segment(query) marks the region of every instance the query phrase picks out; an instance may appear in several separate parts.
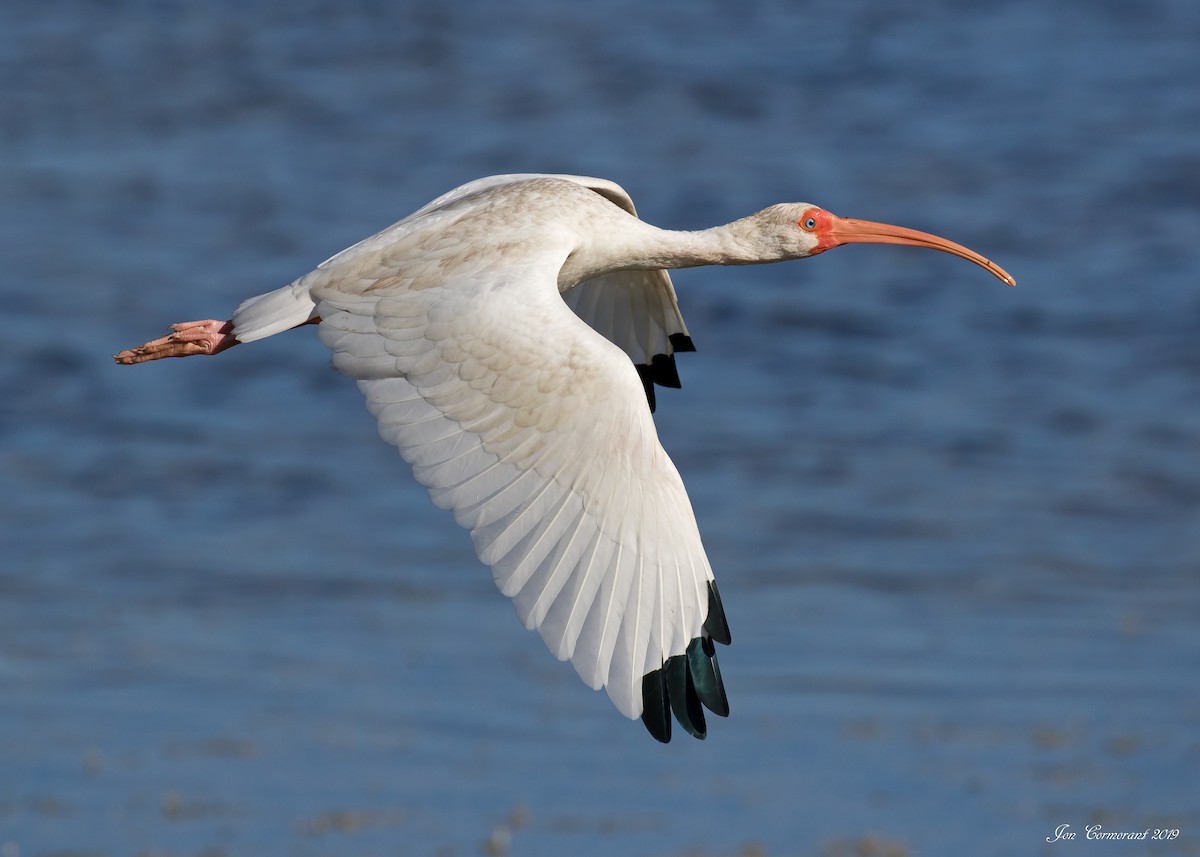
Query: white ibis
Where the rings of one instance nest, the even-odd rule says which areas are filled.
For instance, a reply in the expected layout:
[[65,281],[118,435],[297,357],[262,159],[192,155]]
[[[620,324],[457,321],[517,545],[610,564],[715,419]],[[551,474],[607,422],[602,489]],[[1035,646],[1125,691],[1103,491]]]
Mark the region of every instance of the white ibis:
[[944,251],[977,263],[1010,286],[1016,283],[1003,269],[965,247],[933,235],[891,225],[841,218],[810,204],[779,204],[724,226],[695,232],[663,230],[639,221],[628,193],[611,181],[586,177],[526,174],[482,178],[447,193],[397,223],[338,254],[288,286],[244,301],[229,320],[174,324],[169,335],[114,356],[122,365],[219,351],[313,322],[336,367],[357,380],[384,439],[396,446],[436,505],[452,511],[527,629],[537,629],[555,657],[570,661],[590,688],[604,688],[621,714],[642,720],[658,741],[670,740],[672,715],[697,739],[707,734],[703,708],[724,717],[729,710],[713,643],[730,643],[728,625],[683,482],[659,442],[653,421],[654,386],[679,387],[674,354],[693,349],[667,269],[706,265],[745,265],[803,258],[853,242],[904,244]]

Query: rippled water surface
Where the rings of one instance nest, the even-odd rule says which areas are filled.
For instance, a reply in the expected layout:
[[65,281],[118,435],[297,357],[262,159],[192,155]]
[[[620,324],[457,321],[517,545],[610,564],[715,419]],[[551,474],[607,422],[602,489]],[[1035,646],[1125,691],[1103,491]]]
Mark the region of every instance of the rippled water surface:
[[[824,855],[1197,854],[1200,848],[1200,258],[1200,15],[1192,1],[957,3],[549,3],[15,3],[0,5],[0,282],[6,340],[0,365],[0,855]],[[240,299],[274,288],[459,182],[513,170],[579,172],[621,181],[649,221],[678,228],[708,227],[780,200],[811,200],[840,213],[940,232],[1001,261],[1021,283],[1009,290],[960,259],[896,248],[850,248],[786,266],[681,272],[675,279],[698,352],[679,360],[685,389],[660,394],[657,426],[688,484],[734,632],[721,656],[734,716],[712,724],[708,740],[657,745],[522,630],[450,517],[431,507],[308,329],[202,360],[120,368],[107,357],[179,320],[226,316]],[[1177,840],[1082,842],[1095,823],[1110,831],[1181,830]],[[1047,843],[1067,823],[1080,841]]]

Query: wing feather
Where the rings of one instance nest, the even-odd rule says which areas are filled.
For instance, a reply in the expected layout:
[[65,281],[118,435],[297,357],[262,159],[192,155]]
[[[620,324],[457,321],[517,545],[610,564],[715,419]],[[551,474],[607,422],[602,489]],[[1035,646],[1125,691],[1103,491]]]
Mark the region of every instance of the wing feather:
[[[555,657],[569,660],[589,687],[604,687],[617,708],[629,718],[642,714],[644,677],[683,655],[704,632],[712,575],[681,479],[660,444],[631,358],[649,361],[674,351],[673,334],[686,336],[669,281],[661,271],[592,280],[573,305],[589,318],[574,315],[557,291],[557,273],[565,257],[543,240],[506,265],[492,259],[449,258],[454,242],[424,244],[415,215],[330,260],[305,279],[316,305],[321,339],[334,351],[334,366],[356,378],[383,438],[397,447],[437,506],[451,510],[527,628],[536,628]],[[424,217],[454,220],[473,191],[427,206]],[[591,188],[621,204],[623,191],[606,183]]]
[[598,672],[598,659],[594,653],[595,641],[581,643],[582,632],[588,616],[599,600],[599,593],[605,578],[613,574],[613,561],[617,543],[598,522],[593,529],[592,534],[575,567],[571,569],[561,595],[555,601],[539,629],[550,639],[558,640],[558,647],[552,649],[559,658],[570,659],[587,685],[596,690],[603,685],[606,677]]
[[[533,521],[524,527],[519,541],[512,542],[517,528],[512,528],[504,534],[512,543],[506,548],[502,561],[510,566],[507,584],[502,590],[505,594],[514,599],[520,594],[529,590],[529,595],[536,595],[544,584],[533,578],[556,546],[577,524],[582,508],[582,501],[564,488],[555,492],[541,517]],[[524,623],[529,613],[517,605],[518,615]]]
[[616,652],[618,640],[631,630],[625,623],[628,597],[633,581],[633,562],[635,552],[631,546],[616,542],[610,562],[598,570],[600,579],[596,598],[580,631],[573,663],[577,658],[596,680],[601,680],[619,710],[631,705],[631,676],[635,668],[634,655],[631,651]]
[[584,513],[581,499],[577,510],[572,507],[573,517],[565,522],[546,555],[532,572],[519,593],[514,598],[514,606],[527,628],[541,627],[548,646],[559,656],[562,636],[547,620],[551,607],[557,602],[597,527],[593,519]]

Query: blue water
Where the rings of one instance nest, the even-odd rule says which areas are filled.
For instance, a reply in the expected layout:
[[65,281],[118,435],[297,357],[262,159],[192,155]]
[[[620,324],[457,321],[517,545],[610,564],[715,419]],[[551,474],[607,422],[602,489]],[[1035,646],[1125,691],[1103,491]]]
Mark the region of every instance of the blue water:
[[[0,299],[5,310],[0,394],[0,855],[822,855],[1183,855],[1200,853],[1200,57],[1200,15],[1193,0],[958,3],[551,3],[10,2],[0,6]],[[226,316],[240,299],[274,288],[459,182],[515,170],[579,172],[621,181],[651,223],[680,228],[711,226],[784,199],[941,233],[1000,261],[1021,283],[1012,290],[954,257],[899,248],[849,248],[785,266],[680,272],[676,282],[698,352],[679,360],[685,389],[659,395],[658,426],[690,489],[735,638],[721,658],[734,713],[705,740],[658,745],[523,632],[450,517],[431,507],[308,329],[206,359],[117,368],[107,356],[182,320]],[[1087,824],[1113,831],[1180,829],[1177,840],[1085,842]],[[1057,825],[1070,824],[1079,841],[1047,843]]]

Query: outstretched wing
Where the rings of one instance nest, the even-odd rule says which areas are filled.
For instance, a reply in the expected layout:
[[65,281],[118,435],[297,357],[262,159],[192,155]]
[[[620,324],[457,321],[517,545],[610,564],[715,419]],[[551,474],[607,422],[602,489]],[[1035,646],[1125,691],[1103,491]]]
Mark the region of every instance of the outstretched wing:
[[668,740],[671,710],[691,733],[704,737],[703,703],[722,716],[728,712],[712,642],[728,642],[728,632],[693,514],[680,477],[659,442],[651,416],[640,400],[644,389],[626,355],[571,313],[556,292],[557,265],[541,263],[498,269],[491,266],[432,283],[363,270],[350,288],[345,277],[315,277],[310,283],[320,319],[319,336],[334,352],[334,365],[357,379],[384,439],[397,446],[437,505],[453,511],[459,524],[470,530],[477,552],[527,628],[536,628],[556,658],[569,659],[588,686],[605,688],[619,711],[632,718],[642,715],[653,735]]

